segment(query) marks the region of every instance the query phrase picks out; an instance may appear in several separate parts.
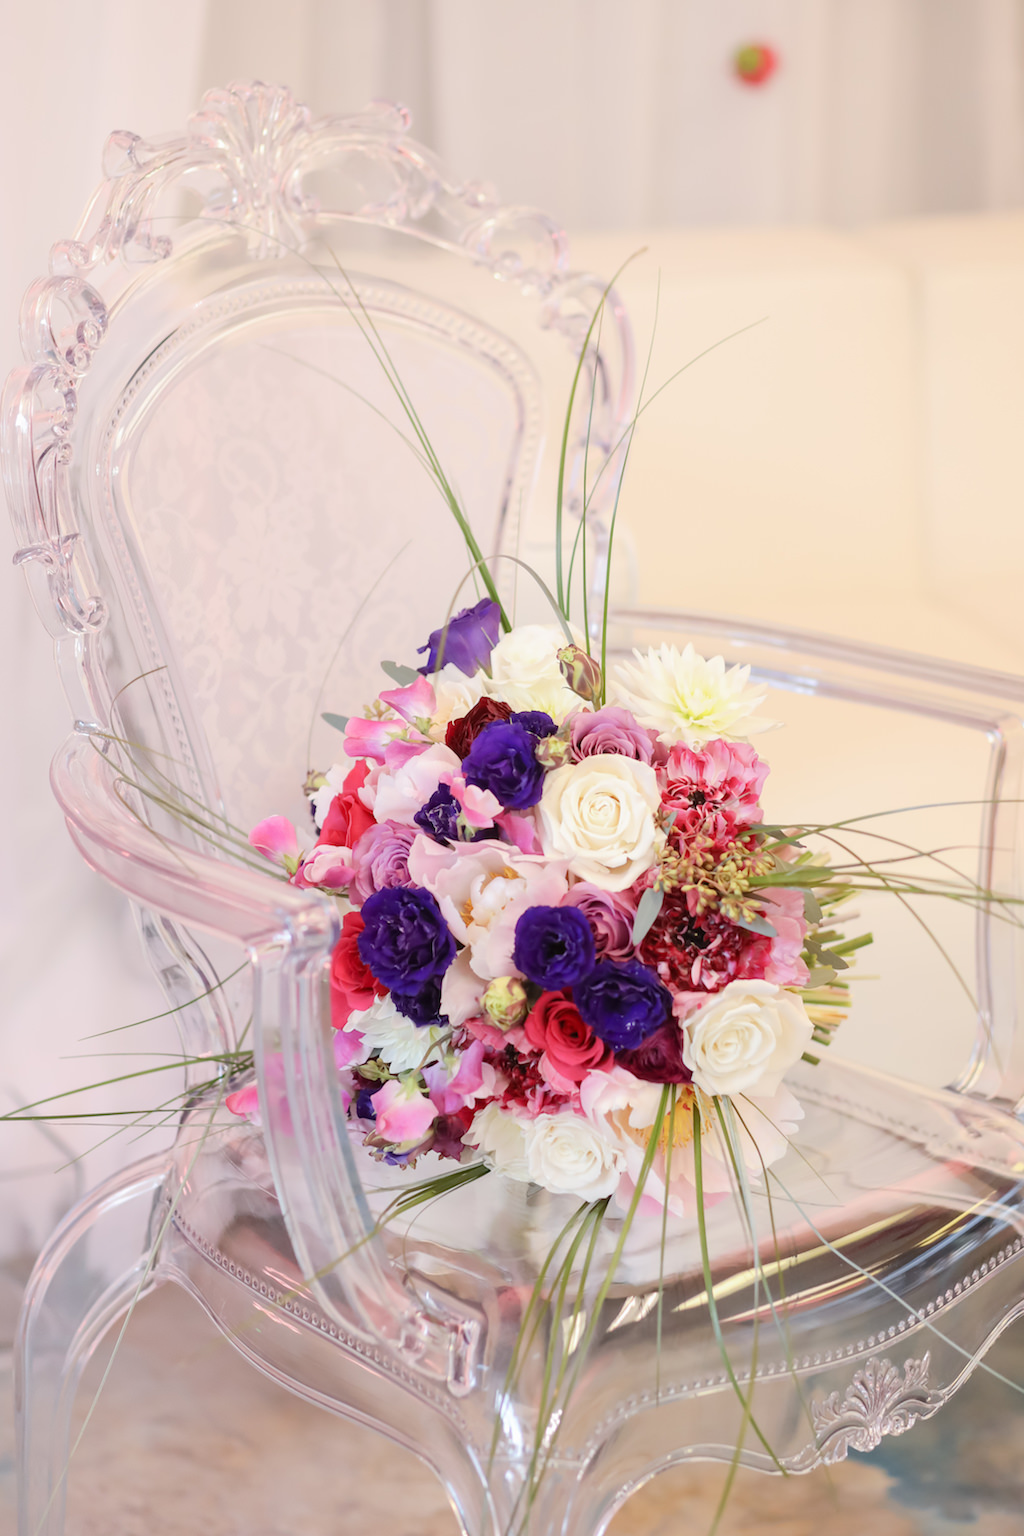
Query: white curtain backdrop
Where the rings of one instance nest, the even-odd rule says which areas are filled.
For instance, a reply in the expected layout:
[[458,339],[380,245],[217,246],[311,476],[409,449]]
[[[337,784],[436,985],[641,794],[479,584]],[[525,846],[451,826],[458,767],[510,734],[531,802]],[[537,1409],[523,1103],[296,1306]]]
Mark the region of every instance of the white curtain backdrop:
[[[518,0],[514,6],[477,0],[155,0],[54,0],[40,7],[0,0],[0,370],[17,363],[16,316],[21,292],[45,267],[49,243],[70,234],[98,173],[103,138],[115,126],[150,134],[180,127],[205,88],[255,76],[288,84],[318,112],[344,112],[375,96],[402,99],[412,108],[416,135],[433,146],[459,176],[491,180],[507,200],[542,205],[575,230],[703,224],[848,223],[923,213],[1008,208],[1024,204],[1024,0]],[[84,869],[67,840],[46,786],[48,760],[69,727],[44,638],[16,574],[10,575],[0,602],[0,708],[5,724],[0,783],[5,816],[0,883],[0,1105],[5,1108],[132,1065],[65,1059],[83,1050],[82,1037],[159,1010],[159,998],[142,965],[120,902]],[[30,1175],[66,1160],[40,1130],[0,1128],[0,1258],[35,1247],[75,1188],[76,1175]],[[770,43],[782,61],[775,77],[759,90],[739,84],[729,70],[734,49],[750,40]],[[80,1172],[86,1184],[139,1150],[124,1138],[87,1157]],[[72,1152],[102,1140],[102,1130],[60,1133]],[[145,1048],[167,1048],[171,1030],[160,1023]]]

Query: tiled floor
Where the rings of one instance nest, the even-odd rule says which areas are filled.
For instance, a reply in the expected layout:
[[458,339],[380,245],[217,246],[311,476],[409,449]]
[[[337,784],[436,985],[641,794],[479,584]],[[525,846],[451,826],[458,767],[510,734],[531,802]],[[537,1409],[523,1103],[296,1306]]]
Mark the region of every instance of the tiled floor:
[[[364,1430],[341,1423],[263,1379],[226,1346],[191,1300],[170,1287],[140,1304],[73,1461],[67,1536],[364,1536],[454,1536],[455,1522],[433,1478],[414,1459]],[[740,1475],[719,1532],[725,1536],[1024,1536],[1024,1396],[978,1373],[946,1411],[868,1457],[853,1456],[832,1473],[787,1479]],[[666,1474],[635,1496],[613,1523],[611,1536],[701,1536],[711,1525],[724,1471],[700,1466]],[[5,1409],[0,1454],[0,1534],[14,1536],[9,1414]],[[989,1358],[1003,1373],[1024,1384],[1024,1336],[1009,1334]],[[91,1399],[105,1362],[94,1364],[79,1402]]]

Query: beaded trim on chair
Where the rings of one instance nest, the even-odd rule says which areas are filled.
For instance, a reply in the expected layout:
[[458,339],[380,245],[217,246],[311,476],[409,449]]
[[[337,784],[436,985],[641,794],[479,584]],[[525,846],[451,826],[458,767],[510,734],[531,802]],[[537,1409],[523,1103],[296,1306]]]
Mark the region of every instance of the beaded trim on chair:
[[461,1433],[468,1436],[467,1423],[450,1398],[427,1383],[419,1376],[398,1364],[388,1352],[353,1333],[343,1330],[317,1310],[299,1302],[260,1279],[230,1259],[198,1233],[184,1218],[175,1213],[172,1223],[188,1244],[206,1260],[225,1272],[234,1280],[313,1331],[330,1337],[343,1349],[374,1368],[392,1377],[417,1396],[429,1401],[457,1426]]

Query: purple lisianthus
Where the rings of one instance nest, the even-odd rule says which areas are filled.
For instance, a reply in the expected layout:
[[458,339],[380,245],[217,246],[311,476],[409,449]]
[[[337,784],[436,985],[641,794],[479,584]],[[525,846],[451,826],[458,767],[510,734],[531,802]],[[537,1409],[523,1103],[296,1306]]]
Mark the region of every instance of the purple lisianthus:
[[364,902],[361,913],[365,927],[357,939],[359,955],[376,979],[390,989],[404,996],[420,991],[427,982],[442,975],[455,957],[456,943],[432,894],[420,888],[393,887],[376,892]]
[[511,721],[520,725],[539,739],[544,739],[556,733],[557,727],[551,716],[543,711],[535,710],[513,712],[510,716]]
[[429,635],[427,644],[418,648],[418,653],[429,652],[427,662],[418,669],[422,674],[432,674],[445,664],[453,664],[467,676],[473,676],[479,669],[489,667],[491,653],[498,640],[500,621],[500,607],[493,599],[485,598],[472,607],[466,608],[453,616],[446,624]]
[[623,961],[634,957],[635,953],[632,937],[636,908],[624,893],[608,892],[586,882],[580,882],[571,887],[563,903],[580,909],[588,920],[593,934],[597,959]]
[[446,1016],[442,1015],[440,1010],[441,984],[437,977],[432,977],[416,992],[404,993],[392,991],[391,998],[398,1012],[418,1026],[441,1025],[448,1023]]
[[377,891],[395,887],[408,887],[413,884],[408,869],[408,852],[417,834],[417,828],[409,825],[387,820],[373,825],[360,836],[353,848],[352,865],[355,872],[348,892],[356,904],[360,904]]
[[461,808],[448,785],[441,784],[413,817],[414,823],[435,841],[442,844],[455,842],[458,838],[458,822]]
[[616,1051],[634,1050],[667,1021],[671,1006],[671,996],[653,971],[637,960],[618,962],[605,960],[598,963],[586,979],[573,987],[573,997],[580,1015],[596,1035]]
[[635,1049],[619,1052],[615,1060],[642,1081],[680,1084],[691,1081],[692,1075],[683,1058],[683,1035],[675,1020],[669,1020],[650,1035]]
[[522,810],[536,805],[541,797],[545,770],[535,756],[537,737],[524,727],[509,720],[493,722],[484,728],[475,739],[462,765],[467,784],[491,791],[506,810]]
[[585,915],[576,907],[537,906],[529,907],[520,917],[516,925],[513,955],[514,966],[530,981],[548,990],[556,991],[582,981],[595,967],[595,949],[593,935]]
[[607,706],[594,712],[579,710],[569,720],[569,737],[571,757],[575,760],[598,754],[617,754],[650,764],[654,748],[651,733],[639,724],[630,711],[618,706]]

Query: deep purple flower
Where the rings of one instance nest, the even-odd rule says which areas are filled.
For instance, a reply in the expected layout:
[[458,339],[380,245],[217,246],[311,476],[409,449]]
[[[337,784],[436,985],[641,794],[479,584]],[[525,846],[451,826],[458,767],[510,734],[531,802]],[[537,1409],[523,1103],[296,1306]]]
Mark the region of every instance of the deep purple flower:
[[616,1061],[643,1081],[680,1084],[691,1081],[692,1075],[683,1058],[683,1033],[673,1019],[653,1032],[635,1049],[618,1052]]
[[468,676],[474,675],[478,670],[489,666],[491,652],[498,640],[500,617],[500,606],[490,598],[485,598],[472,607],[463,609],[452,617],[449,622],[429,635],[427,644],[418,648],[418,653],[429,652],[427,662],[418,669],[422,674],[434,673],[441,666],[451,663]]
[[370,827],[358,840],[353,849],[352,863],[355,872],[348,892],[356,904],[361,903],[378,890],[395,887],[410,887],[413,883],[408,872],[408,852],[417,833],[416,827],[388,820]]
[[360,912],[365,925],[358,939],[359,954],[374,976],[387,987],[404,995],[419,991],[426,982],[443,974],[455,957],[456,945],[435,899],[428,891],[418,888],[393,887],[379,891],[367,899]]
[[541,797],[545,769],[537,760],[535,753],[537,738],[526,728],[509,720],[493,722],[479,733],[463,763],[463,771],[469,784],[492,792],[506,810],[522,810],[537,804]]
[[510,718],[513,722],[520,725],[537,738],[543,739],[556,733],[557,727],[550,715],[543,711],[536,710],[512,712]]
[[653,971],[637,960],[621,962],[605,960],[598,963],[586,979],[573,987],[573,997],[580,1014],[596,1035],[617,1051],[635,1049],[668,1019],[672,997]]
[[594,969],[595,949],[593,935],[585,915],[575,907],[538,906],[527,908],[516,924],[513,958],[515,966],[527,979],[547,990],[556,991],[582,980]]
[[591,755],[607,753],[621,755],[649,764],[652,760],[653,742],[651,733],[638,723],[630,711],[618,706],[607,706],[594,712],[579,710],[569,720],[569,739],[572,759],[578,760]]
[[632,941],[632,933],[636,912],[635,905],[625,893],[609,892],[585,882],[579,882],[571,887],[564,901],[584,913],[593,933],[597,958],[621,961],[634,958],[635,951]]
[[448,785],[442,783],[413,817],[415,824],[435,841],[442,844],[454,842],[458,839],[458,821],[461,808]]
[[401,993],[393,990],[390,997],[398,1012],[418,1026],[447,1024],[447,1017],[440,1013],[441,984],[439,979],[435,977],[426,982],[419,990],[409,993]]
[[376,1120],[376,1110],[372,1101],[373,1094],[377,1091],[380,1083],[366,1084],[357,1091],[354,1101],[354,1112],[358,1118],[371,1122]]

